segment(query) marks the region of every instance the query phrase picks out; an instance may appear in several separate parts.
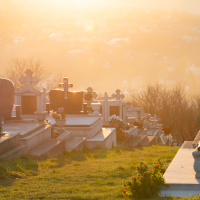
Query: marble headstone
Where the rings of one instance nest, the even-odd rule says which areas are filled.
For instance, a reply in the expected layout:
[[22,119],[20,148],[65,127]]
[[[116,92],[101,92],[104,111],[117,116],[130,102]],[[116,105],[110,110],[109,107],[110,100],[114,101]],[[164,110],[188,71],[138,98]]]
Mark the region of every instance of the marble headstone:
[[14,101],[15,96],[14,85],[11,80],[5,79],[0,78],[0,118],[3,118],[7,120],[11,119],[11,115],[13,107]]

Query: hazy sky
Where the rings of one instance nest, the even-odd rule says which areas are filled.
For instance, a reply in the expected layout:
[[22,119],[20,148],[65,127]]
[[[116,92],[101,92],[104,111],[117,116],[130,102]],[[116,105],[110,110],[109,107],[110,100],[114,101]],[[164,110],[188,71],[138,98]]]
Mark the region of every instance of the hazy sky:
[[[82,6],[83,5],[104,6],[117,6],[115,7],[121,6],[128,7],[130,6],[142,8],[148,8],[146,9],[152,8],[166,10],[174,10],[172,9],[180,10],[184,10],[191,13],[199,13],[200,15],[200,0],[21,0],[21,1],[28,2],[32,2],[36,3],[49,5],[50,4],[55,6],[55,5],[59,6],[59,5],[63,6],[67,4],[70,5]],[[17,1],[19,2],[20,0],[14,0],[12,1]]]

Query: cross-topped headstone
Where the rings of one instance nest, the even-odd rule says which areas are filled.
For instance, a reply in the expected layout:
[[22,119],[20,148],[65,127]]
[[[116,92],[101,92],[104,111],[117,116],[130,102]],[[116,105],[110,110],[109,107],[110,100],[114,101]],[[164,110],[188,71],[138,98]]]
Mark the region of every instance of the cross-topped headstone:
[[63,79],[63,83],[61,83],[60,82],[59,87],[64,88],[64,99],[67,99],[68,89],[69,88],[73,87],[73,84],[72,83],[68,83],[68,77],[64,77]]
[[111,101],[112,97],[108,97],[107,91],[106,93],[105,91],[105,96],[103,97],[98,98],[101,100],[104,100],[106,102],[110,99]]
[[124,94],[120,94],[121,92],[118,88],[115,92],[116,94],[113,93],[111,97],[114,99],[119,100],[124,98],[125,97]]
[[37,76],[33,77],[32,76],[33,72],[29,69],[28,69],[24,72],[26,75],[26,77],[22,76],[18,79],[20,82],[22,84],[26,82],[26,84],[28,87],[32,85],[32,83],[33,83],[37,84],[40,80]]
[[98,95],[96,94],[97,93],[92,91],[94,90],[90,87],[88,87],[87,90],[87,92],[91,94],[94,99],[96,99]]
[[49,103],[49,98],[48,100],[47,96],[49,93],[48,91],[47,93],[47,88],[44,87],[43,89],[42,98],[43,102],[42,103],[42,108],[44,112],[46,109],[46,104]]
[[111,101],[112,97],[108,97],[108,95],[106,91],[104,97],[100,97],[100,100],[104,100],[104,106],[103,113],[102,113],[104,118],[104,122],[107,122],[108,118],[108,111],[109,113],[108,108],[108,100],[110,99]]
[[129,101],[126,105],[127,110],[131,110],[133,107],[133,106]]

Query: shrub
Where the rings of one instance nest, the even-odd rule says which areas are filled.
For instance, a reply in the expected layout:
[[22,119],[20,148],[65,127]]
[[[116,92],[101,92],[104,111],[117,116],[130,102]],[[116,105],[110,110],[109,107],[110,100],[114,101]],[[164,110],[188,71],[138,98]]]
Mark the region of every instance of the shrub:
[[137,199],[148,198],[157,197],[163,185],[165,185],[165,181],[163,177],[163,175],[165,171],[162,163],[161,162],[160,158],[159,158],[156,164],[151,168],[145,163],[141,162],[140,163],[137,168],[136,172],[136,176],[131,176],[129,181],[125,182],[124,180],[124,188],[125,186],[124,195],[126,195],[127,194],[132,196],[133,198]]
[[162,130],[162,132],[163,130],[165,134],[168,135],[171,133],[171,129],[168,127],[163,127]]

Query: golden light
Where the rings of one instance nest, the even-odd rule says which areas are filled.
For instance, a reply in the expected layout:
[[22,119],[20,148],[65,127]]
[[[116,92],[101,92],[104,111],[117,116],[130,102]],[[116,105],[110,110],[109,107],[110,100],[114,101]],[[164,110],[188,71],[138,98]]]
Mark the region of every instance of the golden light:
[[86,30],[93,30],[94,26],[94,22],[89,20],[87,20],[84,22],[84,26]]
[[91,0],[26,0],[35,4],[40,4],[46,6],[51,6],[62,7],[68,5],[80,6],[90,3],[88,4],[93,3],[95,3]]

